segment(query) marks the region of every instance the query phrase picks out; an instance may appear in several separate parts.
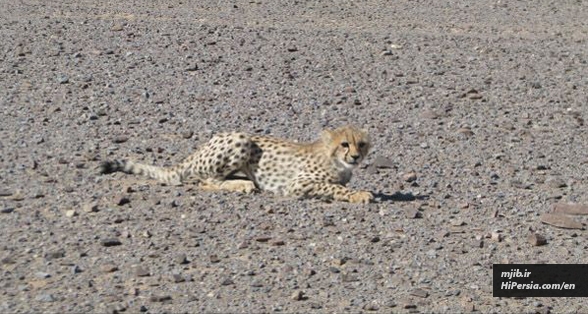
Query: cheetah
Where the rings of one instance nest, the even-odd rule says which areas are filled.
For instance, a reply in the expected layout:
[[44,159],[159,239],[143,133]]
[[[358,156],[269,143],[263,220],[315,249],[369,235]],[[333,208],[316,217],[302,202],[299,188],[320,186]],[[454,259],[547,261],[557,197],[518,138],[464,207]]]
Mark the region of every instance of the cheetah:
[[200,147],[182,162],[172,167],[160,167],[136,163],[128,160],[104,161],[100,167],[100,173],[106,174],[118,171],[130,174],[144,175],[169,185],[180,185],[186,182],[188,178],[194,178],[203,190],[224,190],[250,193],[256,190],[263,190],[281,194],[287,197],[328,199],[353,203],[368,203],[373,200],[373,194],[367,191],[354,191],[345,186],[351,180],[352,172],[366,156],[371,145],[367,131],[353,126],[344,126],[331,130],[327,129],[323,130],[319,139],[310,143],[299,143],[267,136],[250,135],[239,132],[220,133],[212,137],[209,142]]

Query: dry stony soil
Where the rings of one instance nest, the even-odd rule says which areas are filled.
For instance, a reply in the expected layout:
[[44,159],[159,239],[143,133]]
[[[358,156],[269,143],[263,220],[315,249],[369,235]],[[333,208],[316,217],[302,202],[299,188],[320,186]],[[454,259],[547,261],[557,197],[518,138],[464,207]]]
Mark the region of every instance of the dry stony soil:
[[[199,1],[177,0],[141,1],[16,1],[0,0],[0,312],[147,312],[151,313],[242,312],[513,312],[542,313],[585,312],[586,298],[496,298],[492,296],[492,266],[497,263],[587,263],[587,215],[544,216],[560,204],[573,204],[583,214],[588,203],[587,67],[588,5],[585,1],[385,1],[381,0],[349,1]],[[248,195],[199,191],[194,185],[171,187],[120,173],[99,176],[97,168],[103,159],[126,158],[157,165],[176,164],[218,131],[236,130],[306,141],[316,138],[320,130],[349,123],[367,128],[372,137],[374,148],[349,185],[374,192],[377,201],[367,205],[288,199],[265,192]]]

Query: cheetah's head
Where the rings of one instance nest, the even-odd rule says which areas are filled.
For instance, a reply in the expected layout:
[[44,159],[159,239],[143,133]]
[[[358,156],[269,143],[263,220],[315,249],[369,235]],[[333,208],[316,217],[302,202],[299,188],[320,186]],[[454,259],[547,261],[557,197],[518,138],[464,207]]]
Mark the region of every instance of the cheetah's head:
[[370,139],[366,130],[357,128],[353,126],[346,126],[331,130],[324,130],[322,134],[323,143],[328,147],[330,155],[338,164],[342,165],[346,168],[353,168],[360,164],[362,160],[366,157],[370,148]]

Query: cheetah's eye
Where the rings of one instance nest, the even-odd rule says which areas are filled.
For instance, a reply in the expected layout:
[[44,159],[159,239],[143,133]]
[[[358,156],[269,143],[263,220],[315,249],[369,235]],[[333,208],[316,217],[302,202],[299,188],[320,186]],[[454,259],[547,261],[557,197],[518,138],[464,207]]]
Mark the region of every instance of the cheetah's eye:
[[349,143],[347,142],[343,142],[342,141],[341,146],[345,148],[349,148]]
[[366,143],[364,142],[359,142],[358,145],[359,148],[364,148],[366,145]]

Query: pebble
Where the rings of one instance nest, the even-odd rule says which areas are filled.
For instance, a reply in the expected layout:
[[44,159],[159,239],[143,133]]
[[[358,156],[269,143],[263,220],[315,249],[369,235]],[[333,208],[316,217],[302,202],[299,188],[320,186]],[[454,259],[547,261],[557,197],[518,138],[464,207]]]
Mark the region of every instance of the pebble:
[[36,272],[35,275],[35,277],[42,279],[45,279],[50,277],[52,276],[48,273],[44,272]]
[[58,78],[58,82],[61,84],[65,84],[69,82],[69,77],[66,75],[59,75]]
[[117,205],[122,206],[131,202],[130,198],[126,196],[119,196],[115,197],[115,202]]
[[181,133],[181,136],[185,139],[189,139],[193,136],[194,132],[192,131],[185,131]]
[[147,277],[151,275],[151,274],[148,268],[143,267],[141,266],[137,266],[135,270],[135,275],[138,277]]
[[497,232],[492,232],[490,237],[492,241],[499,242],[501,242],[503,239],[503,235]]
[[225,278],[225,279],[221,281],[221,285],[225,286],[234,284],[234,281],[233,280],[229,278]]
[[98,205],[95,203],[85,203],[82,208],[84,212],[89,212],[87,213],[94,212],[98,212],[99,210]]
[[584,204],[560,203],[556,203],[553,207],[554,209],[554,213],[558,213],[572,215],[588,215],[588,205]]
[[416,296],[421,298],[425,298],[429,296],[429,293],[422,289],[418,288],[410,292],[411,295]]
[[101,240],[101,244],[106,247],[110,247],[115,246],[122,245],[122,242],[117,238],[109,238]]
[[9,214],[7,213],[12,213],[14,210],[14,208],[12,207],[6,207],[1,210],[0,211],[2,213]]
[[531,233],[527,238],[530,244],[534,246],[541,246],[547,244],[547,242],[546,238],[542,235],[535,233]]
[[385,157],[381,156],[377,156],[372,163],[373,166],[377,168],[382,169],[394,168],[394,163],[392,159]]
[[297,290],[291,295],[291,299],[297,301],[308,299],[307,298],[302,290]]
[[402,178],[405,182],[412,182],[416,180],[417,180],[417,174],[414,172],[410,172],[403,175]]
[[51,294],[40,294],[35,297],[35,300],[39,302],[55,302],[56,300],[56,298]]
[[423,110],[425,111],[421,112],[420,117],[424,119],[435,119],[439,118],[439,114],[436,112],[432,110]]
[[174,261],[178,264],[187,264],[188,262],[187,257],[185,253],[179,253],[174,257]]
[[65,251],[61,249],[53,251],[52,251],[45,253],[44,258],[47,260],[52,260],[62,258],[65,256]]
[[119,23],[114,24],[111,28],[111,31],[122,31],[124,29],[124,25]]
[[7,189],[0,189],[0,197],[7,197],[13,195],[13,192]]
[[475,133],[469,128],[461,128],[457,130],[458,137],[464,139],[468,139],[475,135]]
[[117,143],[122,143],[127,142],[129,138],[127,136],[121,135],[116,137],[113,140],[113,142],[119,144]]
[[404,209],[405,214],[408,219],[412,219],[421,218],[422,216],[422,214],[418,209],[414,208],[408,208]]
[[153,302],[163,302],[167,301],[172,300],[172,297],[169,295],[153,295],[151,296],[150,297],[150,301]]
[[185,282],[186,281],[185,277],[181,276],[183,275],[177,274],[173,274],[172,277],[172,281],[175,283]]
[[77,214],[76,210],[75,210],[71,209],[73,210],[68,210],[65,212],[65,216],[70,218],[76,216],[77,216]]
[[218,263],[220,262],[220,258],[217,255],[213,254],[209,256],[209,259],[211,263]]
[[112,263],[107,263],[99,267],[102,272],[109,273],[114,272],[118,270],[118,266]]
[[363,306],[363,309],[367,311],[379,311],[379,307],[376,303],[372,302],[370,303],[368,303]]
[[546,224],[551,225],[562,228],[571,229],[582,229],[583,227],[582,223],[576,221],[562,214],[556,213],[546,213],[540,216],[540,221]]
[[567,185],[565,181],[562,178],[558,177],[549,177],[545,182],[547,185],[553,188],[563,188],[567,187]]

